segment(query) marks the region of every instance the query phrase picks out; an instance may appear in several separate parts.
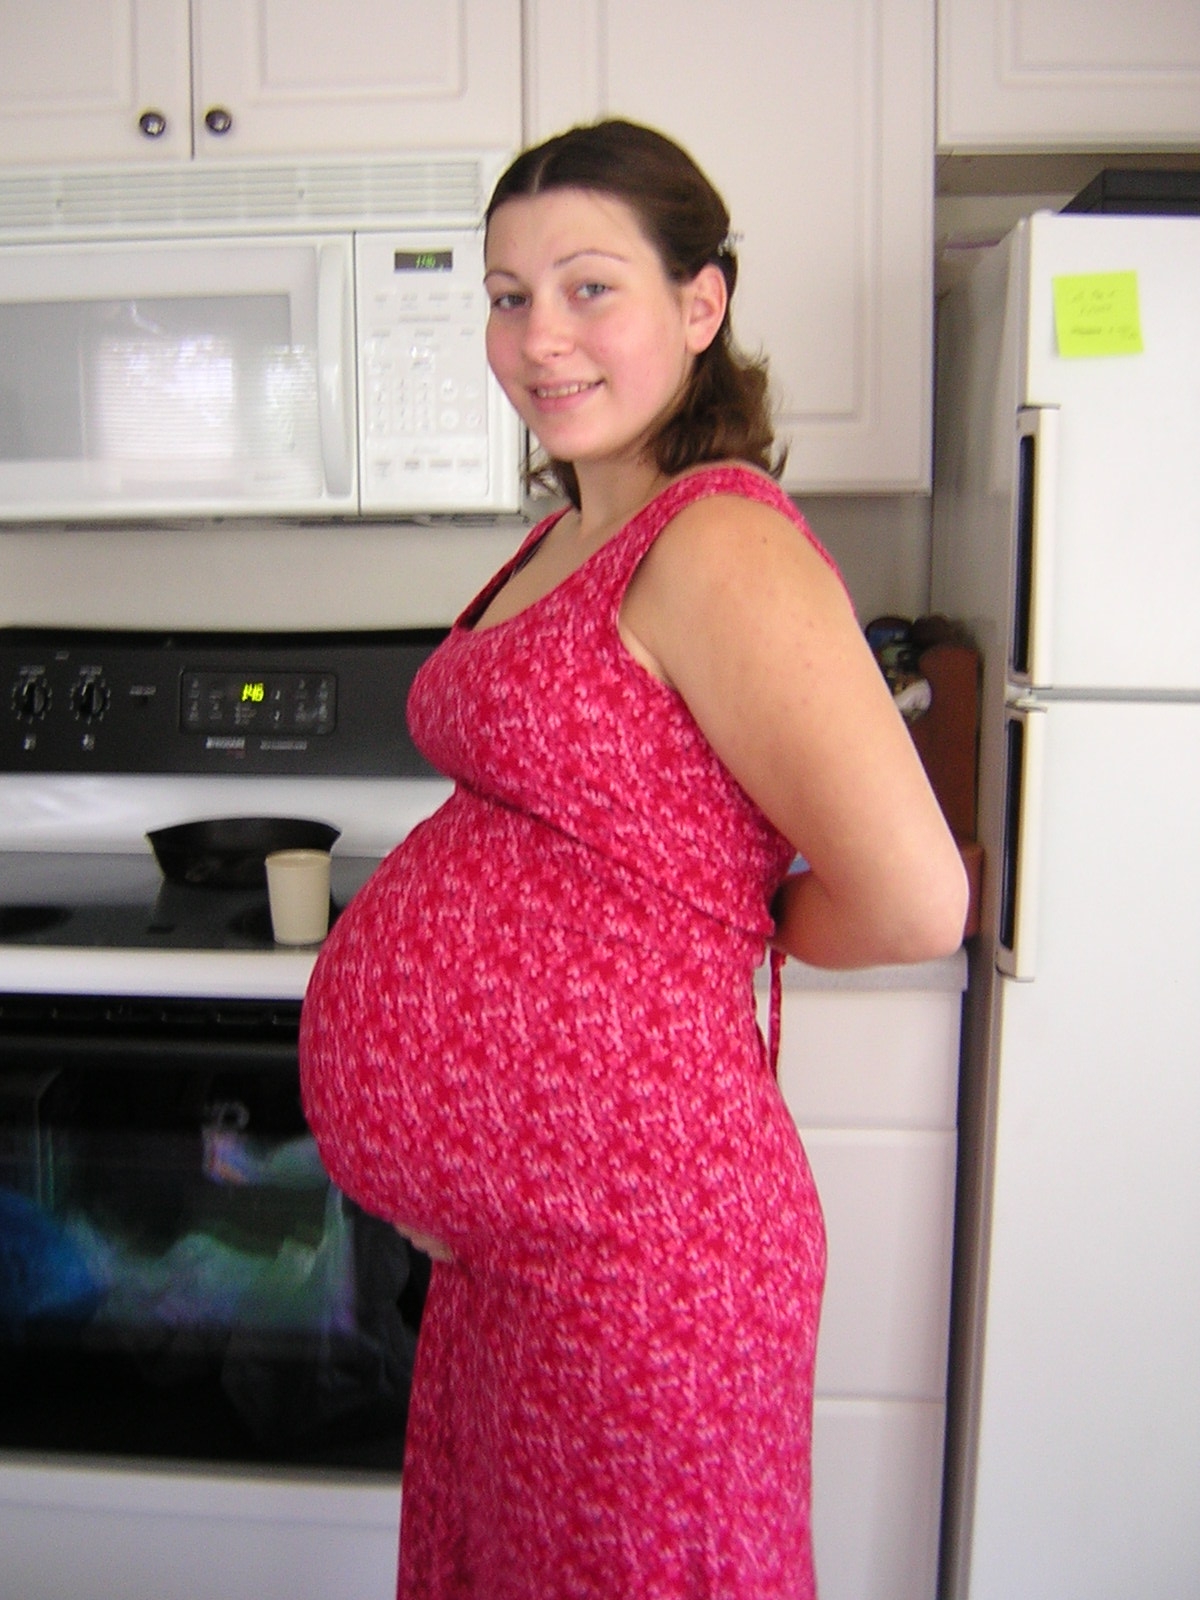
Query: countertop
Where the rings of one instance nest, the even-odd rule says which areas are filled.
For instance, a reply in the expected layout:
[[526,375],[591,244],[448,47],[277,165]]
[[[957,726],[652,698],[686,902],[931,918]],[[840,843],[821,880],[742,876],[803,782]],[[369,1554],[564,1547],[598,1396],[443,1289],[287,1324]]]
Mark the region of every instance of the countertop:
[[[962,992],[966,990],[968,967],[965,945],[946,958],[906,965],[889,965],[847,970],[817,968],[791,958],[786,961],[782,970],[782,981],[784,989],[856,991]],[[757,976],[757,983],[764,988],[769,983],[768,968],[764,963]]]

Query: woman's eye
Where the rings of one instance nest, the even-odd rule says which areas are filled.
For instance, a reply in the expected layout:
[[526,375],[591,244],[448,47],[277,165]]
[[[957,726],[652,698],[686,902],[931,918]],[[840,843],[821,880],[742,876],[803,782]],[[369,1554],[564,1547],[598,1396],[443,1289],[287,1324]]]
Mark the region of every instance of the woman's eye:
[[607,292],[608,285],[597,282],[588,282],[578,286],[576,293],[577,297],[584,300],[591,300],[599,297]]
[[493,295],[490,303],[493,310],[502,312],[516,309],[524,304],[524,296],[514,291],[509,291]]

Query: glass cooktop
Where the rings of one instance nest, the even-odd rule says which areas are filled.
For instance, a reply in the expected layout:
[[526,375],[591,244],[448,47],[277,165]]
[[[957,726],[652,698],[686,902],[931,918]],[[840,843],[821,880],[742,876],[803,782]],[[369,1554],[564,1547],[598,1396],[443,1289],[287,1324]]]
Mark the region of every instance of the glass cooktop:
[[[203,950],[261,950],[274,948],[266,887],[233,889],[189,885],[165,879],[152,853],[14,852],[0,853],[0,944],[59,948]],[[335,856],[331,862],[331,923],[378,864],[373,858]]]

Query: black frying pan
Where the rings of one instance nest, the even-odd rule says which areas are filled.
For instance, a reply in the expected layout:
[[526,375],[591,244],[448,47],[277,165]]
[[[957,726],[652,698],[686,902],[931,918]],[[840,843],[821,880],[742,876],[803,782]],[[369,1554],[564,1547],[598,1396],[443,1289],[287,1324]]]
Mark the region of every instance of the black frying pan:
[[192,885],[225,888],[266,888],[265,856],[273,851],[293,848],[330,849],[341,830],[320,821],[283,817],[231,817],[195,821],[153,830],[146,834],[163,874],[171,881]]

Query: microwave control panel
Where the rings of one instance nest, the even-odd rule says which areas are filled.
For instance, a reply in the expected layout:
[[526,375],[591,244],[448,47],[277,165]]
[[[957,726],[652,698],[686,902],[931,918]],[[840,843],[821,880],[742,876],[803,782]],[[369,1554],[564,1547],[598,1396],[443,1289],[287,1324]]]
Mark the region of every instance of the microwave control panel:
[[[482,230],[434,234],[356,234],[355,239],[356,302],[358,318],[361,505],[367,513],[412,507],[458,509],[495,504],[495,479],[506,441],[496,437],[499,408],[495,403],[484,349],[488,301],[483,287]],[[516,449],[511,450],[512,503],[515,507]]]

